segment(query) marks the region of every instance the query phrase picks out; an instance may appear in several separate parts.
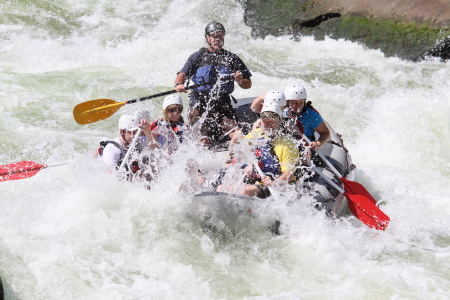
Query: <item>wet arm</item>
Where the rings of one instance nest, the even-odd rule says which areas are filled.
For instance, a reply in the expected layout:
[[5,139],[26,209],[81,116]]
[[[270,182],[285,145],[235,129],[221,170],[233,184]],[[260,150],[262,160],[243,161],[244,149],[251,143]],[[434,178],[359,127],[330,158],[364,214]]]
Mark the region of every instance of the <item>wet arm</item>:
[[252,111],[254,111],[256,113],[260,113],[262,109],[263,105],[263,101],[265,96],[265,94],[263,94],[254,99],[250,107]]
[[184,86],[184,82],[185,82],[187,77],[184,73],[180,72],[181,73],[178,73],[174,81],[175,90],[178,92],[186,92],[186,90]]
[[316,141],[311,143],[311,149],[316,150],[322,146],[328,139],[330,137],[330,133],[328,128],[325,123],[326,122],[322,122],[320,125],[315,128],[315,131],[319,133],[319,139]]

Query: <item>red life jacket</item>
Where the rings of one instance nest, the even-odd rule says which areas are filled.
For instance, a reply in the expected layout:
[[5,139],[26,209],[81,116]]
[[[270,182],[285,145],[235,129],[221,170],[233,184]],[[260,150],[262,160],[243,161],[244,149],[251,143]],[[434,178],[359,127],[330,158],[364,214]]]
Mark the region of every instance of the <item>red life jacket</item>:
[[[179,139],[180,143],[183,142],[183,133],[182,126],[184,126],[184,122],[180,120],[177,122],[175,127],[172,127],[171,123],[166,121],[162,118],[158,118],[157,120],[153,122],[150,126],[150,130],[156,132],[157,132],[159,127],[163,127],[164,126],[169,129],[171,129],[175,132]],[[161,134],[156,133],[157,138],[158,142],[163,143],[163,138],[160,138]]]

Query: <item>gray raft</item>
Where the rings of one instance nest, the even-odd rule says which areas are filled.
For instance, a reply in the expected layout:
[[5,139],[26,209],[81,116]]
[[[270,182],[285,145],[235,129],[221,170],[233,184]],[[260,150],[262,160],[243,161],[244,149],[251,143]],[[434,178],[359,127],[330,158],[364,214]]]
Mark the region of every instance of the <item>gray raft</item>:
[[[221,218],[229,226],[245,217],[254,217],[264,211],[271,211],[266,209],[266,205],[270,205],[270,200],[266,199],[261,199],[239,195],[211,192],[209,191],[194,195],[192,210],[197,215],[204,220],[211,218]],[[311,174],[312,176],[305,180],[301,180],[296,184],[304,191],[303,195],[309,195],[316,201],[314,205],[318,210],[324,210],[327,216],[334,218],[340,217],[345,211],[347,206],[347,202],[346,198],[317,174]],[[352,163],[351,158],[339,134],[326,122],[325,122],[330,132],[330,138],[318,151],[326,157],[330,162],[346,179],[350,180],[354,179],[353,171],[355,167]],[[240,125],[244,132],[249,131],[253,122],[258,118],[257,114],[250,110],[250,105],[254,98],[246,98],[242,99],[238,99],[238,103],[233,105],[236,111]],[[343,188],[341,180],[325,164],[317,154],[313,158],[313,164],[322,172],[336,183]],[[276,228],[279,224],[275,213],[271,216],[265,216],[265,223],[269,222],[272,231],[276,232]]]

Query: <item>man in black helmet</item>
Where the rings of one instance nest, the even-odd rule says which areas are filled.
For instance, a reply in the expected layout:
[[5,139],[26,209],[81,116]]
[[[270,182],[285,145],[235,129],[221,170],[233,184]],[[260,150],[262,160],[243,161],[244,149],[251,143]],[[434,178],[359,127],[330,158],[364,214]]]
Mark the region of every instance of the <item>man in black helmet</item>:
[[224,44],[225,28],[221,23],[214,21],[207,24],[205,31],[205,37],[208,47],[202,48],[190,56],[184,66],[178,73],[174,82],[176,92],[186,92],[184,84],[186,80],[192,79],[195,84],[202,84],[208,82],[214,83],[195,88],[190,94],[189,117],[190,123],[193,124],[203,116],[205,117],[200,129],[202,137],[202,142],[205,146],[213,147],[224,133],[237,126],[236,114],[232,107],[230,94],[234,91],[234,81],[236,81],[241,88],[247,89],[252,86],[251,77],[251,73],[243,62],[237,55],[222,48]]

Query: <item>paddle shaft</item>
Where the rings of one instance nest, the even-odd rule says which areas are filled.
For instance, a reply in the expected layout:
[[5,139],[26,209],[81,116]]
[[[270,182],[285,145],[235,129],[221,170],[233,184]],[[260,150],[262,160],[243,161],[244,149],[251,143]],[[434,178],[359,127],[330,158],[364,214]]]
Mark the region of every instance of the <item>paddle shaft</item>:
[[[261,179],[265,176],[266,176],[262,171],[257,162],[254,165],[254,166],[261,178]],[[273,187],[268,186],[267,187],[273,196],[275,197],[274,192],[272,188]]]
[[340,193],[345,194],[345,191],[327,176],[323,173],[316,167],[310,164],[310,167],[318,174],[328,183],[334,187],[334,188],[340,192]]
[[[172,94],[177,93],[177,91],[175,90],[171,90],[169,91],[168,91],[156,94],[149,96],[139,98],[126,101],[124,102],[127,104],[131,104],[142,101],[155,98]],[[198,84],[186,87],[186,90],[188,90],[203,86],[211,84],[213,84],[216,82],[206,82],[208,83]]]
[[[164,92],[157,94],[149,96],[139,98],[130,100],[125,102],[126,104],[130,104],[150,99],[168,95],[170,94],[177,93],[177,91],[175,90],[169,90],[171,91]],[[215,81],[211,81],[209,82],[205,82],[200,84],[196,84],[191,86],[186,87],[186,90],[188,90],[203,86],[215,84],[217,82]],[[233,79],[233,75],[228,75],[230,76],[225,76],[219,79],[219,81],[229,81]]]
[[[336,176],[341,177],[343,176],[326,158],[323,154],[318,151],[315,151],[319,156],[332,171]],[[303,139],[305,139],[310,145],[311,143],[311,142],[308,137],[304,134],[303,135]]]

